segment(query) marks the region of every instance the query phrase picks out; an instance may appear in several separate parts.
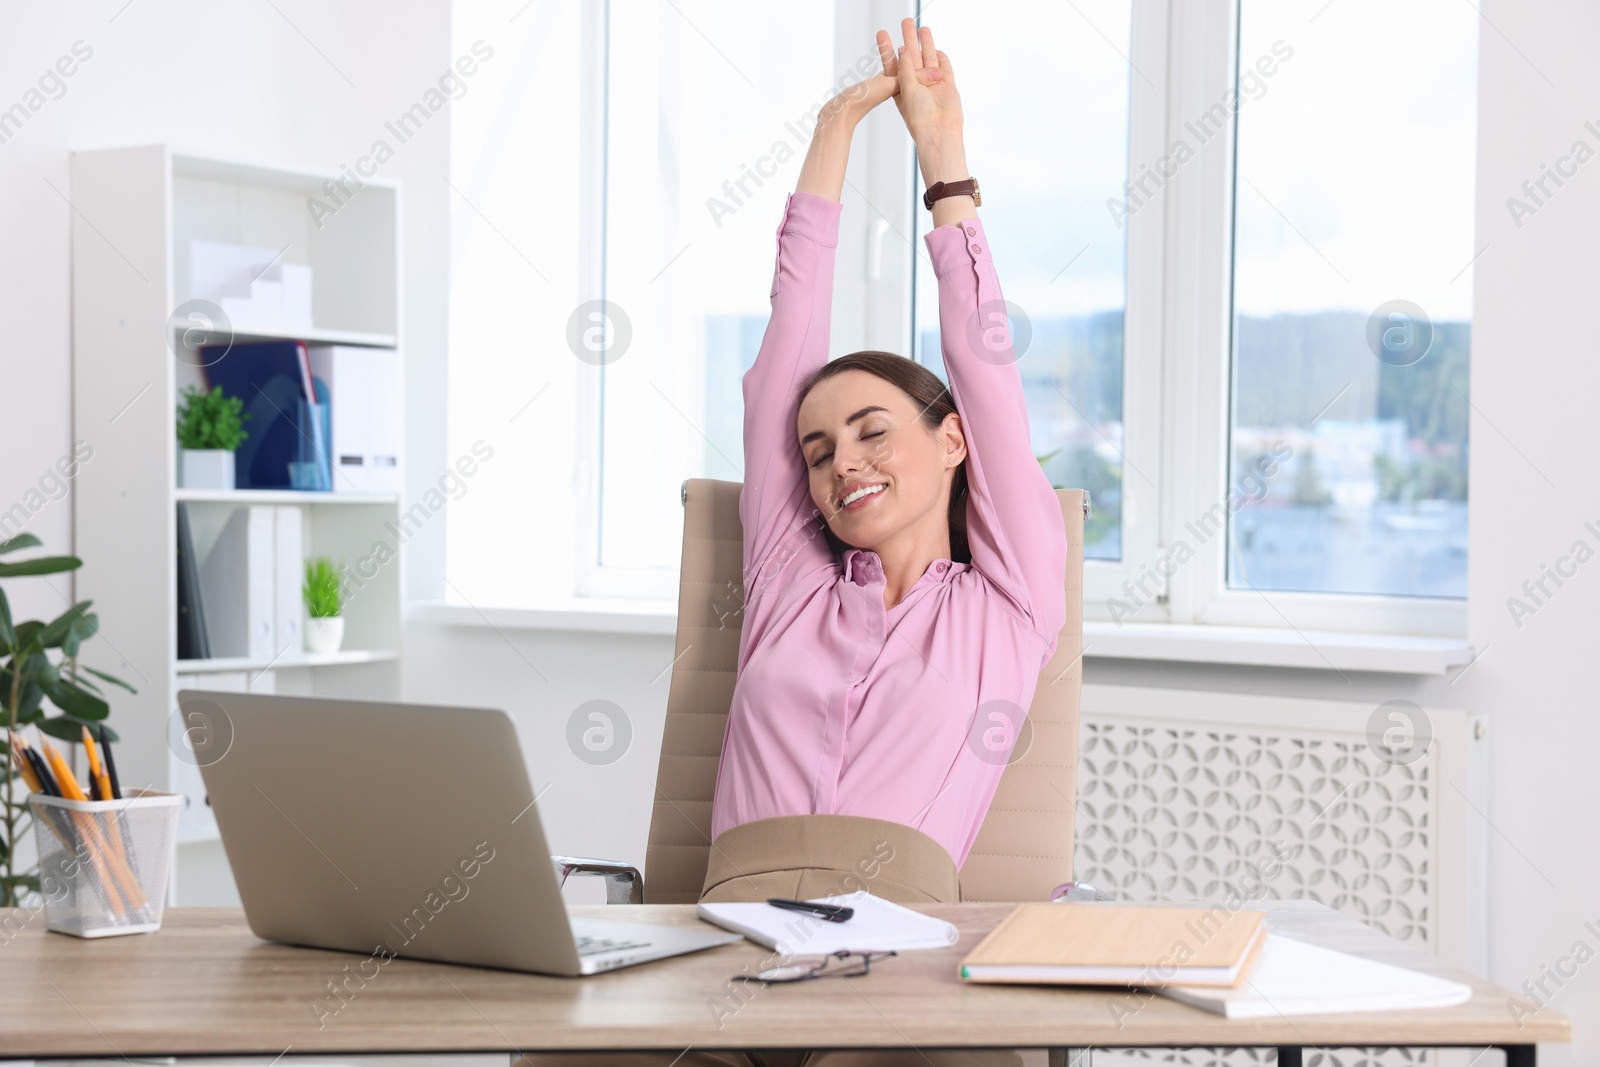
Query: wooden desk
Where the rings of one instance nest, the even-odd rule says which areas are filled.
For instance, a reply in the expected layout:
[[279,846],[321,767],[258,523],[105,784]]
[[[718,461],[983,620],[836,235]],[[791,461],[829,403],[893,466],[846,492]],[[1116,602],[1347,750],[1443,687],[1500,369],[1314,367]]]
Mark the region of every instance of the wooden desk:
[[[377,977],[361,980],[363,955],[290,947],[257,940],[237,909],[168,909],[161,932],[88,941],[46,932],[42,916],[23,910],[0,913],[0,984],[9,998],[0,1032],[0,1058],[343,1052],[498,1052],[579,1049],[934,1047],[1207,1047],[1498,1046],[1508,1048],[1507,1064],[1532,1064],[1535,1042],[1570,1042],[1569,1020],[1547,1009],[1523,1018],[1521,1029],[1507,1007],[1510,992],[1441,965],[1436,959],[1312,901],[1261,902],[1271,929],[1362,956],[1447,976],[1472,985],[1472,1001],[1449,1009],[1232,1021],[1161,997],[1144,998],[1143,1006],[1119,1019],[1113,1005],[1137,1006],[1125,990],[961,984],[957,961],[1011,909],[1001,904],[926,905],[918,909],[956,923],[962,940],[950,949],[906,953],[875,966],[870,976],[766,987],[727,980],[747,965],[752,972],[772,953],[748,941],[577,980],[397,959],[366,965]],[[574,913],[677,924],[698,924],[690,905],[595,906]],[[333,1000],[330,987],[348,978],[346,1000]]]

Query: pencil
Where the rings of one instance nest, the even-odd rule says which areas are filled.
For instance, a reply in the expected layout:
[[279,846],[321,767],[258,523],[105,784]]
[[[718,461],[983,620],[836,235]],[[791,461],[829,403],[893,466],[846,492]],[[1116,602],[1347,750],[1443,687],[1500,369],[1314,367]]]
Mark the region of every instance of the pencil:
[[14,732],[8,731],[10,752],[20,775],[28,785],[32,792],[43,792],[42,786],[31,764],[18,744],[19,738]]
[[32,768],[39,783],[39,790],[52,797],[61,795],[45,762],[38,752],[32,748],[25,737],[8,730],[14,752],[19,750],[26,761]]
[[70,767],[58,750],[45,741],[43,747],[44,755],[52,770],[65,798],[75,800],[88,800],[87,796],[77,782]]
[[84,747],[89,768],[90,798],[94,800],[107,800],[112,798],[102,789],[102,781],[104,777],[104,771],[96,749],[95,741],[87,726],[82,726],[81,731],[82,743]]

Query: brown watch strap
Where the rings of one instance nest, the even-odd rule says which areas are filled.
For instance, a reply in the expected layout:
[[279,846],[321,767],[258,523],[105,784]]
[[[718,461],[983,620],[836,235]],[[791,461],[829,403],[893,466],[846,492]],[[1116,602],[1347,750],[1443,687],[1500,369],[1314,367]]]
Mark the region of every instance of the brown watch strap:
[[954,182],[937,182],[926,190],[923,197],[924,206],[931,211],[934,201],[947,197],[969,195],[973,197],[975,206],[981,206],[981,197],[977,179],[974,177]]

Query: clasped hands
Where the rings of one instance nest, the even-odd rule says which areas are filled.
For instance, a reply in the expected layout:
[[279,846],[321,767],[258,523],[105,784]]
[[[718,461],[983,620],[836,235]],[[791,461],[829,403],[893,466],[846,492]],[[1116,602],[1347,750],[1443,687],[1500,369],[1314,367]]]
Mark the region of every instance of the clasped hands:
[[962,131],[961,104],[949,56],[935,48],[931,29],[924,25],[919,31],[910,17],[902,19],[903,46],[895,51],[889,32],[881,30],[875,35],[883,71],[844,90],[826,104],[819,115],[818,132],[842,118],[850,129],[882,102],[892,97],[922,157],[936,156],[947,147],[959,147]]

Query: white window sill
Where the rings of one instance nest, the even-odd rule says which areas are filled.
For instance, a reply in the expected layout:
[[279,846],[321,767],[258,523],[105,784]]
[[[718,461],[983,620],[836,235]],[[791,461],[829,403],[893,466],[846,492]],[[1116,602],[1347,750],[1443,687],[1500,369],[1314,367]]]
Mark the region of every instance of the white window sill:
[[548,602],[536,608],[478,607],[435,601],[410,601],[406,613],[407,620],[434,624],[513,629],[671,635],[676,634],[676,601],[649,599],[572,598],[565,601]]
[[[1084,624],[1085,659],[1130,659],[1409,674],[1441,674],[1470,663],[1475,654],[1464,638],[1169,624],[1138,624],[1089,620]],[[408,606],[407,619],[419,623],[493,628],[672,636],[676,631],[676,605],[674,601],[576,598],[535,608],[477,607],[440,602],[414,601]]]

